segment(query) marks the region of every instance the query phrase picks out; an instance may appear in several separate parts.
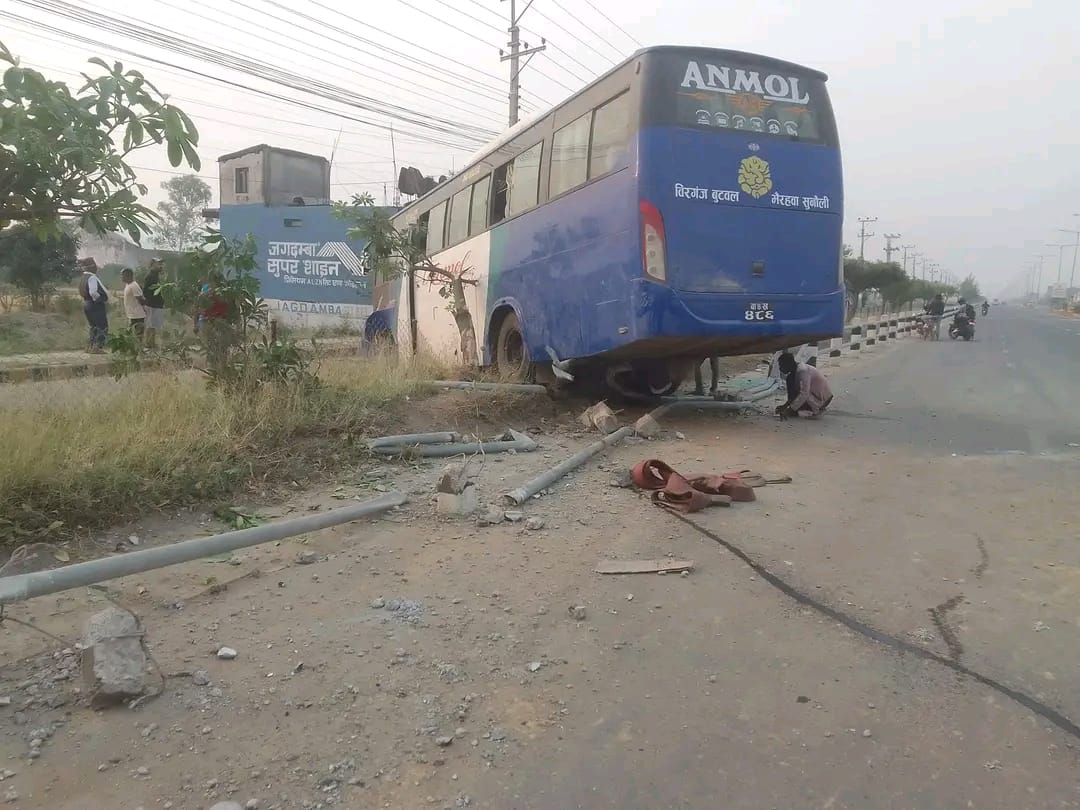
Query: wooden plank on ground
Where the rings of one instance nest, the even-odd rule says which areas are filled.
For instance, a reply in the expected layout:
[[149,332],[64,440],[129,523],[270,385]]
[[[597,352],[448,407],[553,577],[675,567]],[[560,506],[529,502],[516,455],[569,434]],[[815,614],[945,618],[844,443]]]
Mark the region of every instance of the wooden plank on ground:
[[632,560],[615,560],[605,559],[598,562],[595,569],[596,573],[605,574],[620,574],[657,573],[661,572],[670,573],[691,570],[695,564],[691,561],[667,559]]

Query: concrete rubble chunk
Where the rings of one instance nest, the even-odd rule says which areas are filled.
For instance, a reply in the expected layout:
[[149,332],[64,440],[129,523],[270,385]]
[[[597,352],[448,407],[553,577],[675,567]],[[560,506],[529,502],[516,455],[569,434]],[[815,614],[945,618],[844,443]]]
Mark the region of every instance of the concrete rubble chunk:
[[144,695],[148,687],[146,679],[148,659],[142,643],[143,630],[135,615],[119,607],[111,606],[90,617],[84,629],[84,649],[82,655],[83,680],[92,697],[92,705],[99,707],[112,705]]
[[647,439],[655,438],[659,434],[661,429],[660,425],[654,417],[650,414],[646,414],[638,419],[634,427],[636,435],[642,438]]
[[244,810],[243,806],[240,803],[232,801],[224,801],[216,803],[210,807],[210,810]]
[[460,493],[437,492],[437,512],[442,515],[470,515],[477,511],[479,504],[479,498],[477,488],[469,482]]

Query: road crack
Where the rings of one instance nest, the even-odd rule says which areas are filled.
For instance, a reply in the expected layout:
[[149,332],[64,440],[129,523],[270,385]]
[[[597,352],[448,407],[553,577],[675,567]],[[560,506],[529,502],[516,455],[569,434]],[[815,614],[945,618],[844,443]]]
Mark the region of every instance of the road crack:
[[946,614],[957,607],[965,600],[963,594],[959,594],[928,610],[933,622],[949,651],[951,658],[959,660],[964,652],[962,645],[955,630],[948,622]]
[[971,570],[976,579],[981,579],[983,575],[989,567],[990,560],[988,552],[986,548],[985,543],[981,537],[976,537],[976,542],[980,555],[980,562]]
[[681,514],[671,513],[674,517],[723,547],[744,563],[766,582],[793,600],[841,624],[859,635],[902,653],[908,653],[924,660],[936,663],[998,692],[1051,723],[1074,738],[1080,741],[1080,726],[1062,713],[1028,694],[1003,683],[958,661],[906,640],[881,631],[799,590],[755,560],[744,550]]

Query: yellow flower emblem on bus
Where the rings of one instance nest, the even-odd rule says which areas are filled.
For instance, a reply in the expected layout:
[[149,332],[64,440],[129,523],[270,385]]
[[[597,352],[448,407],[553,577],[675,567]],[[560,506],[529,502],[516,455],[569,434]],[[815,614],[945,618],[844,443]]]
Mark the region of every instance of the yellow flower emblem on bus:
[[773,187],[769,164],[763,159],[757,156],[751,156],[742,160],[738,173],[738,182],[741,189],[755,198],[760,198],[769,192]]

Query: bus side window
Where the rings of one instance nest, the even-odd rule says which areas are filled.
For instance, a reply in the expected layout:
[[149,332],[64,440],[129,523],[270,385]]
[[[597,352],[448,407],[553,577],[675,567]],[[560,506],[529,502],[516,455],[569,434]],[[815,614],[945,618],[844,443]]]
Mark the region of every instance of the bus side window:
[[589,140],[592,112],[585,114],[556,132],[553,141],[550,176],[550,191],[549,198],[554,198],[586,182],[589,154]]
[[629,129],[629,94],[625,92],[594,110],[588,174],[589,180],[617,169],[625,163]]
[[469,235],[472,236],[481,233],[486,230],[487,226],[490,192],[492,179],[491,175],[487,175],[472,186],[473,191],[469,227]]
[[451,246],[465,240],[468,234],[470,211],[470,200],[472,192],[472,187],[467,187],[453,196],[451,200],[449,221],[447,229],[447,236],[446,245]]
[[426,246],[426,251],[429,256],[441,251],[445,244],[444,237],[445,218],[447,203],[445,200],[430,211],[428,222]]
[[512,169],[508,177],[508,195],[507,216],[512,216],[537,206],[539,185],[542,142],[535,145],[518,156],[514,159]]
[[494,225],[506,218],[509,193],[509,177],[512,172],[512,161],[497,168],[493,174],[493,182],[490,225]]

